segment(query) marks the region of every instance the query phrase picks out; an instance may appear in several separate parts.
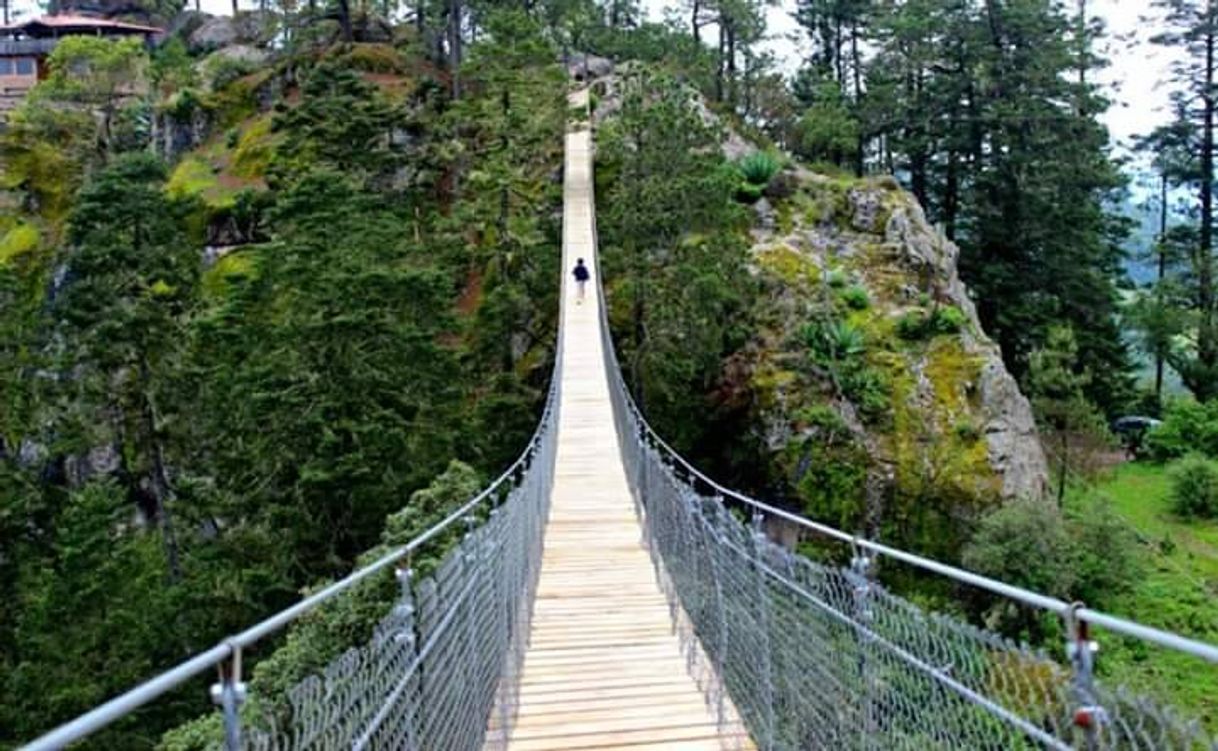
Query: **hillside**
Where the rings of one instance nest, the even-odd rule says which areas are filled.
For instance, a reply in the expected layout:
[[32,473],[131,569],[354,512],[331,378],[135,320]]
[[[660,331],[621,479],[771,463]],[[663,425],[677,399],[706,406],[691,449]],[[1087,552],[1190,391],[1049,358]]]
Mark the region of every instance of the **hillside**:
[[[110,40],[68,39],[56,49],[53,74],[0,131],[3,168],[0,238],[0,593],[9,604],[0,619],[0,748],[24,741],[296,599],[302,589],[349,570],[360,555],[380,542],[387,522],[400,536],[422,528],[447,506],[406,501],[438,477],[464,488],[503,470],[534,430],[554,353],[560,164],[565,113],[561,70],[528,20],[510,16],[469,51],[462,95],[454,98],[449,77],[406,27],[394,42],[340,44],[319,39],[290,54],[255,36],[192,52],[188,31],[152,51]],[[198,713],[205,691],[195,688],[98,738],[99,747],[141,748],[167,728]],[[81,81],[63,72],[83,70],[98,74]]]
[[[1004,500],[1044,497],[1047,471],[1030,405],[1007,370],[996,345],[985,335],[957,269],[958,249],[930,227],[915,199],[890,178],[858,179],[838,173],[821,175],[788,159],[770,156],[718,122],[694,93],[684,116],[654,91],[664,85],[644,70],[627,64],[623,73],[594,81],[602,147],[600,191],[608,259],[630,228],[618,225],[612,196],[621,195],[632,155],[620,152],[619,135],[642,121],[700,117],[707,121],[706,142],[718,140],[731,168],[717,216],[684,232],[675,218],[675,244],[688,249],[710,242],[734,244],[732,279],[739,279],[737,329],[717,347],[718,367],[708,363],[702,377],[703,405],[714,415],[709,425],[673,424],[667,396],[681,390],[662,366],[633,375],[643,383],[642,401],[665,435],[680,436],[680,447],[713,463],[734,456],[719,472],[816,519],[949,558],[956,556],[975,519]],[[627,323],[629,304],[620,293],[614,297],[624,349],[638,351]],[[649,286],[656,308],[689,294],[677,280],[674,286]],[[762,174],[750,183],[749,172],[757,166]],[[688,169],[722,170],[713,163]]]

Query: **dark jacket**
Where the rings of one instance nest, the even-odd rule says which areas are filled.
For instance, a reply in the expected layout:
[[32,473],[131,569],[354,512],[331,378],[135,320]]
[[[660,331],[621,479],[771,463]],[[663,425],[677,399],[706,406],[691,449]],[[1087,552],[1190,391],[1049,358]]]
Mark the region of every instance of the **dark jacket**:
[[585,282],[589,280],[590,276],[588,269],[585,265],[577,265],[573,271],[574,276],[577,281]]

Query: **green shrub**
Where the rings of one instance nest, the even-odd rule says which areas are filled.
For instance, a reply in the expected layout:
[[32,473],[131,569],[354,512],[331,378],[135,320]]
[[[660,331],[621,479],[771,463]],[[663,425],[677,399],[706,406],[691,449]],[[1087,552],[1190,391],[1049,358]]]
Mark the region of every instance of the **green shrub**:
[[860,285],[854,285],[842,292],[841,297],[844,303],[850,308],[854,310],[866,310],[870,305],[870,300],[869,295],[866,289]]
[[373,43],[359,43],[353,45],[343,58],[344,62],[353,69],[374,74],[398,74],[404,72],[407,68],[407,64],[400,53],[392,45]]
[[932,315],[929,324],[933,334],[955,334],[964,329],[967,323],[967,318],[963,311],[955,306],[950,305],[937,308]]
[[1072,558],[1075,581],[1071,589],[1072,599],[1084,602],[1093,607],[1108,607],[1113,597],[1128,591],[1137,580],[1141,572],[1140,557],[1137,540],[1130,528],[1113,508],[1111,502],[1102,496],[1082,505],[1085,513],[1075,514],[1068,525],[1068,530],[1073,543]]
[[911,341],[922,340],[926,336],[928,329],[928,316],[924,310],[915,310],[903,314],[896,323],[896,333],[900,338]]
[[954,427],[954,433],[959,440],[966,443],[974,443],[982,438],[982,431],[975,424],[965,418]]
[[1049,503],[1031,500],[1018,500],[995,509],[982,518],[977,531],[963,549],[962,562],[966,569],[1051,596],[1068,597],[1074,582],[1074,575],[1071,563],[1071,542],[1062,519],[1056,508]]
[[1145,438],[1144,447],[1148,456],[1161,462],[1182,457],[1195,451],[1213,458],[1218,458],[1218,399],[1205,404],[1190,400],[1177,400],[1168,406],[1163,423],[1149,432]]
[[778,158],[769,152],[758,151],[741,158],[737,163],[737,168],[740,173],[747,183],[764,188],[781,168],[781,163]]
[[742,203],[751,204],[755,203],[761,199],[763,195],[763,186],[756,185],[748,182],[742,182],[737,188],[735,195],[736,199]]
[[206,59],[202,64],[205,79],[212,91],[220,91],[236,81],[256,71],[258,67],[254,62],[245,59],[228,57],[221,54],[214,54]]
[[897,322],[896,329],[898,336],[909,341],[916,341],[931,338],[935,336],[959,333],[967,324],[967,317],[959,308],[950,305],[938,307],[928,314],[925,310],[914,310],[903,315]]
[[884,190],[893,191],[900,191],[902,186],[899,181],[892,175],[884,175],[876,179],[876,184]]
[[834,269],[829,272],[826,278],[827,283],[831,288],[838,289],[844,288],[848,282],[848,278],[844,271]]
[[852,364],[843,369],[841,380],[842,391],[855,405],[865,420],[873,423],[884,417],[891,409],[891,387],[888,379],[882,371],[869,367],[860,362],[856,365]]
[[0,267],[19,257],[35,251],[40,246],[41,234],[37,226],[27,223],[18,223],[7,232],[0,235]]
[[1169,472],[1172,508],[1175,513],[1186,518],[1200,517],[1207,518],[1218,518],[1218,464],[1200,455],[1193,454],[1185,457],[1175,464]]

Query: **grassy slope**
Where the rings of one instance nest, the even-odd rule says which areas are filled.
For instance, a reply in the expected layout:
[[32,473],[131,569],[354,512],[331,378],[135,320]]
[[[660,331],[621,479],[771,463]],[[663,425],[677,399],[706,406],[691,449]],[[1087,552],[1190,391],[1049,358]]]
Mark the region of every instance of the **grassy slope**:
[[[1112,502],[1112,511],[1122,516],[1143,542],[1145,567],[1131,591],[1113,602],[1110,609],[1125,617],[1212,643],[1218,643],[1218,522],[1186,521],[1171,514],[1167,467],[1147,464],[1128,464],[1115,469],[1097,489]],[[1218,731],[1218,668],[1187,656],[1117,638],[1109,634],[1101,634],[1100,668],[1108,678],[1148,692],[1164,703],[1177,705],[1193,716],[1200,716],[1211,731]]]

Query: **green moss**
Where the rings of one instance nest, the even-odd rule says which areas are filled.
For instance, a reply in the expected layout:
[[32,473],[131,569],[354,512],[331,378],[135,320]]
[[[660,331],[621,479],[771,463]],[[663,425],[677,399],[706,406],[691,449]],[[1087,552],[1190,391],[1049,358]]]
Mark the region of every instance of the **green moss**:
[[350,50],[340,59],[353,69],[370,73],[387,74],[400,74],[406,70],[407,64],[401,54],[391,45],[374,43],[359,43],[351,45]]
[[259,179],[265,176],[276,145],[276,137],[272,132],[272,118],[268,115],[256,119],[241,135],[233,155],[230,171],[235,176],[250,179]]
[[18,258],[33,252],[38,248],[42,236],[35,224],[23,223],[18,223],[7,231],[0,239],[0,266],[9,264]]
[[215,264],[205,271],[201,280],[202,289],[205,296],[211,298],[219,298],[225,296],[235,280],[254,278],[257,274],[255,260],[252,254],[235,249],[217,260]]
[[780,244],[760,249],[756,255],[757,262],[762,269],[789,284],[794,285],[816,282],[819,276],[820,270],[817,264],[809,257],[788,245]]
[[793,206],[792,202],[782,201],[775,207],[776,225],[778,232],[785,235],[791,233],[795,228],[795,223]]
[[848,194],[851,183],[841,180],[827,180],[809,185],[804,193],[806,196],[804,218],[807,223],[814,225],[832,224],[843,227],[849,225],[849,213]]
[[235,80],[209,95],[206,99],[205,104],[215,121],[216,126],[221,129],[228,129],[256,114],[258,110],[258,92],[274,75],[274,70],[268,68],[244,76]]
[[982,359],[966,352],[959,339],[943,337],[935,341],[928,351],[925,372],[932,385],[936,400],[936,410],[950,411],[957,415],[961,415],[972,407],[978,392],[977,386],[980,376]]
[[210,209],[227,209],[234,205],[237,191],[223,186],[218,179],[216,170],[205,161],[196,157],[189,157],[180,162],[173,172],[166,186],[167,193],[174,198],[198,198]]

